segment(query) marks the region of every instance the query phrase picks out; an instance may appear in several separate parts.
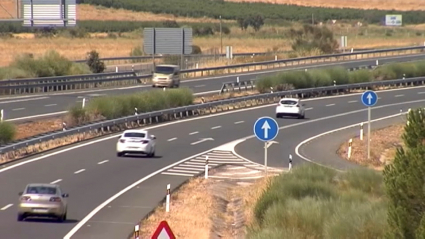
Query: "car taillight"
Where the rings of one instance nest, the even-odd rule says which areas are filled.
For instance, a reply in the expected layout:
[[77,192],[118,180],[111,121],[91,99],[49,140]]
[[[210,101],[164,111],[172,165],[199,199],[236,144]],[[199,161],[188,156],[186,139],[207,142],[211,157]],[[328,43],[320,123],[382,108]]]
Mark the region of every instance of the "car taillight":
[[21,199],[21,201],[31,201],[31,197],[27,196],[22,196]]
[[52,202],[61,202],[61,201],[60,197],[51,197],[49,201]]
[[146,140],[144,140],[143,139],[142,144],[146,144],[150,142]]
[[121,143],[125,143],[125,139],[119,139],[120,144]]

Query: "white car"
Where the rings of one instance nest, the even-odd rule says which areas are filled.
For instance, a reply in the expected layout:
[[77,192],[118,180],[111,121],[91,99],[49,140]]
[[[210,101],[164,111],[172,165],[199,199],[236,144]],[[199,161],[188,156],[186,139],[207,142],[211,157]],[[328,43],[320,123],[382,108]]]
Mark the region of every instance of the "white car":
[[297,117],[300,119],[304,119],[305,117],[305,109],[304,106],[306,105],[301,103],[300,99],[294,98],[282,98],[279,102],[276,108],[276,118],[280,118],[286,116],[290,116]]
[[119,157],[123,156],[128,153],[131,154],[144,154],[151,158],[155,156],[156,137],[148,132],[147,130],[125,130],[119,138],[116,146],[117,156]]

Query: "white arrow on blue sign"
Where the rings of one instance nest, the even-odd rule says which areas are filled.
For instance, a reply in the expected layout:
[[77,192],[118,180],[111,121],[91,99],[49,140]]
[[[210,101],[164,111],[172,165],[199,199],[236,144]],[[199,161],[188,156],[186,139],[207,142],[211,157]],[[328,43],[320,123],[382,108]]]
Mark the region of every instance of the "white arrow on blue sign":
[[279,128],[278,124],[275,119],[274,119],[270,117],[260,117],[254,124],[254,128],[253,128],[255,136],[261,141],[269,141],[275,139],[278,134]]
[[368,107],[374,106],[377,102],[378,101],[378,97],[376,93],[374,91],[368,90],[370,91],[365,91],[361,96],[361,100],[364,105]]

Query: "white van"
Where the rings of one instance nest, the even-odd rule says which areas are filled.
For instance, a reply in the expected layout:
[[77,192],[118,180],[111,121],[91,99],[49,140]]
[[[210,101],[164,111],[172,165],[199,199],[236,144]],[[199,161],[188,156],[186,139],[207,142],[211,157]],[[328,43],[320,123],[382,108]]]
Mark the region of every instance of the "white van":
[[175,87],[179,87],[180,83],[180,67],[177,65],[156,65],[154,71],[153,70],[152,83],[152,87],[168,87],[172,88]]

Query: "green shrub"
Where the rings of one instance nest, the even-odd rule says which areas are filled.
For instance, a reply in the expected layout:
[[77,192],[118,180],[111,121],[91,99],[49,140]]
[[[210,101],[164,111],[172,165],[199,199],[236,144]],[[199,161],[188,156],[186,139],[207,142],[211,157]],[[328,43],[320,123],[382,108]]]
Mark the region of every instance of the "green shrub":
[[93,50],[87,53],[87,58],[86,63],[90,69],[93,73],[103,73],[106,68],[105,64],[100,59],[99,54],[97,51]]
[[292,238],[296,239],[297,238],[303,238],[304,234],[305,233],[301,231],[294,228],[264,228],[259,231],[248,231],[247,239],[275,239]]
[[110,119],[128,116],[134,114],[134,109],[137,108],[139,113],[149,112],[163,109],[179,107],[192,104],[194,97],[192,91],[188,88],[181,88],[179,89],[170,89],[166,91],[155,90],[153,91],[144,91],[139,93],[128,95],[120,95],[97,97],[89,101],[87,105],[87,109],[88,113],[97,116],[102,116]]
[[370,81],[373,79],[371,71],[364,69],[355,71],[349,73],[349,76],[348,83],[352,84],[357,83],[369,82]]
[[344,181],[350,189],[351,188],[356,189],[366,193],[381,196],[384,194],[383,181],[382,175],[374,170],[360,168],[362,169],[357,169],[351,170],[346,173],[342,177]]
[[16,129],[14,124],[9,122],[3,121],[4,122],[0,122],[0,145],[9,143],[9,142],[13,141],[16,135]]

